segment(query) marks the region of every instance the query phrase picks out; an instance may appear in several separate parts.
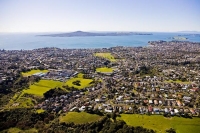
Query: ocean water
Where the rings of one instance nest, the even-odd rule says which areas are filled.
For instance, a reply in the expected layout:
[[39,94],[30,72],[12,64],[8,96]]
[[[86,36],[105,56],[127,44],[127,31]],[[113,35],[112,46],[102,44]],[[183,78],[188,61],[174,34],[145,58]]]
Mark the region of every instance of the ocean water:
[[[170,41],[173,39],[169,39],[175,36],[188,34],[186,33],[153,33],[153,35],[141,35],[121,36],[106,36],[86,37],[57,37],[39,36],[41,33],[11,33],[1,33],[0,36],[0,49],[11,50],[22,50],[20,49],[29,50],[39,48],[49,47],[66,48],[70,49],[79,48],[106,48],[118,46],[126,46],[133,47],[142,46],[146,46],[148,45],[148,41],[154,41],[161,40]],[[188,41],[195,42],[200,42],[200,37],[198,36],[184,36],[188,38],[187,42]]]

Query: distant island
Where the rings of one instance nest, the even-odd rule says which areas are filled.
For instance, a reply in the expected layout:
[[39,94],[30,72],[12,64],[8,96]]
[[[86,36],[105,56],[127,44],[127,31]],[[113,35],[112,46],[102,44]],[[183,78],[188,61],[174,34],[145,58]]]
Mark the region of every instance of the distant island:
[[152,33],[145,33],[129,32],[111,32],[97,33],[89,32],[78,31],[74,32],[66,33],[54,34],[38,35],[39,36],[44,36],[59,37],[79,37],[94,36],[120,36],[135,35],[152,35]]
[[181,36],[176,36],[171,39],[175,40],[187,40],[188,38]]

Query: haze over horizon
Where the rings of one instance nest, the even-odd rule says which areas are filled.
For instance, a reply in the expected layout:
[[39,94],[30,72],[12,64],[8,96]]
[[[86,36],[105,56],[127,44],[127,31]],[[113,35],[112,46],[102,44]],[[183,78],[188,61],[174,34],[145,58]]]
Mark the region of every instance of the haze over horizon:
[[0,32],[62,32],[79,31],[77,30],[86,31],[131,31],[154,32],[166,32],[189,31],[200,31],[200,0],[177,0],[173,1],[165,0],[107,0],[65,0],[6,0],[0,0]]

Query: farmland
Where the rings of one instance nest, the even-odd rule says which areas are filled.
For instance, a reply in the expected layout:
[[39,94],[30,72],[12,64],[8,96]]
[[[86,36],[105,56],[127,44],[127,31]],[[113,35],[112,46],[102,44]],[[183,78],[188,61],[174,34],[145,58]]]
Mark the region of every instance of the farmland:
[[73,122],[76,124],[81,124],[85,123],[89,122],[88,123],[97,121],[98,120],[102,117],[100,116],[95,114],[91,114],[84,112],[79,112],[81,113],[75,112],[68,112],[68,113],[64,115],[66,116],[61,116],[60,118],[60,122],[64,122],[68,123]]
[[131,114],[121,114],[121,117],[116,118],[119,119],[120,119],[125,121],[128,125],[135,126],[142,126],[145,128],[147,128],[155,130],[158,132],[165,132],[166,129],[174,128],[175,129],[177,133],[194,133],[200,131],[200,119],[198,118],[189,119],[178,117],[166,118],[160,115],[155,115],[147,116],[149,115]]

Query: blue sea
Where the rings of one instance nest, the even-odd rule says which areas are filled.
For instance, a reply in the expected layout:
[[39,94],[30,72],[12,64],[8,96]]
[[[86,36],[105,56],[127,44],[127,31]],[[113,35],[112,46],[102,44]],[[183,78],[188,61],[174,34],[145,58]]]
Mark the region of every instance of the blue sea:
[[[171,38],[175,36],[189,34],[187,33],[161,33],[155,32],[157,33],[151,33],[154,35],[141,35],[121,36],[106,36],[86,37],[56,37],[42,36],[38,36],[36,35],[41,35],[41,33],[1,33],[0,36],[0,49],[11,50],[19,50],[23,49],[24,50],[28,50],[47,47],[51,47],[64,48],[70,49],[79,48],[108,48],[118,46],[127,46],[129,47],[146,46],[148,45],[148,41],[156,41],[160,40],[169,41],[173,40]],[[191,36],[184,36],[188,38],[187,42],[188,41],[195,42],[200,42],[200,36],[195,36],[189,35]],[[49,33],[44,33],[47,34]]]

